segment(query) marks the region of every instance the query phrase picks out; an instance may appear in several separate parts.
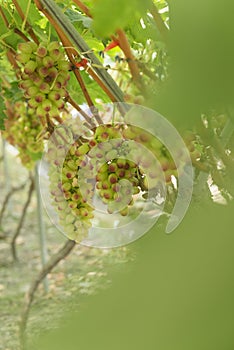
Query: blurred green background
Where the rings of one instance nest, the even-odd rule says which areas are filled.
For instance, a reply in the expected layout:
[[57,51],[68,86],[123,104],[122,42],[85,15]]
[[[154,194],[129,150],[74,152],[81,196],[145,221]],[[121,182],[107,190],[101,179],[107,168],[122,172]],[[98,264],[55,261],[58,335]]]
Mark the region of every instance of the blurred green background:
[[[79,349],[115,350],[119,349],[200,350],[230,350],[234,348],[234,286],[233,269],[234,263],[233,204],[228,207],[204,202],[199,206],[192,204],[187,215],[182,223],[173,234],[166,236],[162,225],[157,225],[143,238],[131,246],[137,251],[136,261],[130,270],[123,275],[113,275],[114,282],[111,288],[97,296],[87,299],[81,310],[73,315],[65,315],[61,323],[61,328],[48,335],[43,335],[37,348],[42,350]],[[226,106],[233,107],[234,47],[233,43],[234,33],[234,24],[233,19],[234,3],[227,1],[186,1],[178,0],[170,3],[170,20],[171,30],[169,41],[171,65],[169,81],[162,88],[157,97],[152,96],[151,105],[177,125],[193,126],[203,112],[211,108],[222,109]]]
[[191,206],[189,212],[180,227],[172,234],[167,236],[162,231],[159,226],[154,228],[143,238],[133,245],[137,250],[137,260],[132,269],[124,275],[115,275],[113,286],[98,296],[87,299],[81,310],[73,315],[65,315],[61,323],[61,328],[48,335],[43,335],[38,349],[48,350],[75,349],[153,349],[172,350],[219,349],[232,350],[234,345],[234,335],[233,331],[234,319],[234,284],[233,273],[234,259],[233,248],[234,240],[232,227],[233,223],[233,205],[229,207],[211,205],[207,204],[202,207]]

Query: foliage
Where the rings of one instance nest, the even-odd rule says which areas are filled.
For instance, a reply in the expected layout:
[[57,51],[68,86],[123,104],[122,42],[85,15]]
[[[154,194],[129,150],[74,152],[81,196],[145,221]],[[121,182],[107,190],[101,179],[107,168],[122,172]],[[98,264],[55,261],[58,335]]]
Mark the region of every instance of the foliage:
[[[174,29],[169,31],[169,9],[168,4],[165,0],[143,1],[136,0],[126,1],[99,0],[95,1],[55,1],[62,11],[89,48],[90,52],[82,52],[79,47],[73,45],[72,38],[67,36],[66,29],[60,21],[60,14],[55,19],[49,9],[53,4],[53,0],[43,0],[34,2],[19,0],[1,2],[0,30],[1,72],[0,128],[3,129],[6,117],[4,112],[6,100],[12,104],[31,97],[26,91],[22,92],[18,87],[18,83],[24,78],[22,64],[17,61],[17,54],[19,46],[26,40],[47,44],[54,41],[62,41],[64,48],[64,60],[70,60],[72,69],[69,73],[69,81],[66,87],[65,106],[59,102],[60,109],[67,108],[71,111],[71,106],[79,109],[85,104],[98,106],[113,99],[117,85],[124,91],[124,97],[127,102],[145,103],[150,106],[154,106],[156,100],[160,109],[174,121],[178,117],[176,107],[172,116],[170,106],[174,105],[175,96],[172,100],[172,105],[165,102],[174,90],[175,95],[181,90],[175,88],[177,74],[181,73],[181,64],[184,60],[178,62],[178,53],[183,54],[183,49],[178,50],[171,38],[178,41],[178,37],[186,39],[185,33],[181,33],[178,23]],[[231,156],[231,143],[232,132],[229,132],[226,144],[222,144],[223,136],[227,129],[226,124],[232,129],[232,113],[227,111],[226,105],[217,108],[205,108],[190,119],[197,122],[187,123],[196,135],[196,145],[203,145],[198,147],[197,151],[202,151],[202,155],[199,159],[199,165],[194,158],[198,178],[199,172],[204,171],[212,174],[212,180],[220,189],[227,199],[229,193],[233,192],[232,187],[227,180],[230,176]],[[62,121],[63,116],[53,115],[47,112],[50,120],[49,124],[43,118],[43,138]],[[213,163],[223,162],[222,170],[217,170]],[[40,3],[44,6],[45,10],[41,11]],[[201,111],[205,116],[201,122]],[[205,123],[209,123],[209,128],[204,127]],[[224,181],[228,186],[224,190]],[[184,112],[185,104],[182,108],[182,115]],[[216,142],[210,139],[215,136]],[[206,148],[212,144],[212,149]],[[170,5],[175,14],[174,7]]]

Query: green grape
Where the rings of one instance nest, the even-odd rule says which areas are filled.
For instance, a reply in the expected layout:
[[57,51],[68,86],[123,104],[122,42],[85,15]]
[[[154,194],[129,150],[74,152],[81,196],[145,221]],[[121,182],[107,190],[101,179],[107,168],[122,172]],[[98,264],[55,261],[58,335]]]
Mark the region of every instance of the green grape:
[[65,99],[67,96],[66,86],[70,77],[69,73],[70,63],[66,60],[63,52],[58,42],[52,42],[48,44],[42,43],[40,45],[30,42],[25,43],[20,43],[18,46],[18,52],[16,55],[16,59],[20,64],[22,68],[21,79],[19,86],[24,92],[24,96],[29,100],[29,104],[31,108],[35,109],[35,112],[40,119],[45,122],[45,117],[56,118],[59,116],[61,110],[63,110],[65,105]]
[[[17,102],[11,107],[12,111],[8,114],[9,118],[6,123],[6,127],[3,133],[4,137],[8,140],[8,142],[17,148],[19,152],[19,157],[23,165],[29,169],[33,167],[36,160],[40,158],[44,148],[43,140],[37,140],[37,136],[42,132],[42,127],[37,117],[36,117],[34,109],[32,108],[24,102]],[[8,113],[9,111],[10,106],[8,107]]]
[[[55,208],[59,213],[59,222],[62,227],[69,238],[77,242],[81,241],[87,236],[89,228],[92,226],[91,221],[93,217],[93,208],[88,203],[86,196],[89,196],[90,189],[86,187],[86,191],[81,192],[82,183],[77,181],[78,177],[80,156],[77,156],[79,148],[79,145],[75,143],[70,148],[68,152],[66,152],[64,147],[60,147],[53,145],[51,145],[48,151],[48,156],[52,164],[49,175],[50,183],[50,191],[53,203]],[[58,157],[62,157],[60,161],[58,161]]]

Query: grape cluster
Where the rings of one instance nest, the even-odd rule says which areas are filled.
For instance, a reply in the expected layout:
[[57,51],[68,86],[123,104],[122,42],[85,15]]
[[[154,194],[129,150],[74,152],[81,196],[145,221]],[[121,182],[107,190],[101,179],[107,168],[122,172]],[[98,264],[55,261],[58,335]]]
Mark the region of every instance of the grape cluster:
[[[70,146],[66,148],[64,141],[55,143],[48,151],[52,165],[50,173],[51,193],[56,208],[59,213],[60,223],[64,228],[69,238],[80,241],[87,236],[93,216],[93,204],[96,196],[106,205],[108,214],[118,213],[124,216],[128,215],[131,207],[140,196],[145,199],[152,189],[153,192],[163,184],[172,185],[172,176],[178,177],[176,166],[169,152],[161,142],[148,132],[134,126],[126,125],[100,125],[92,131],[79,124],[82,135]],[[67,139],[68,130],[60,130],[64,134],[61,140]],[[180,153],[181,161],[180,167],[184,167],[183,153]],[[190,134],[189,143],[195,142]],[[190,145],[190,151],[194,152],[194,148]]]
[[[172,176],[177,177],[178,174],[176,166],[169,152],[165,146],[154,136],[148,132],[140,128],[135,126],[131,126],[127,125],[123,131],[123,138],[132,140],[144,146],[148,151],[152,153],[154,161],[148,157],[145,156],[144,151],[139,153],[137,157],[141,165],[142,173],[147,171],[148,175],[148,179],[145,179],[145,187],[149,190],[157,186],[157,184],[161,181],[165,182],[167,185],[171,185]],[[179,156],[181,160],[181,166],[184,165],[182,160],[183,156],[182,154]],[[164,180],[162,176],[161,172],[163,172]]]
[[81,178],[88,179],[89,175],[95,179],[97,193],[103,203],[107,205],[107,209],[109,213],[119,212],[122,216],[126,216],[128,214],[129,208],[134,202],[134,196],[140,192],[140,184],[141,176],[139,172],[139,168],[129,155],[134,148],[133,145],[126,144],[122,136],[122,128],[117,126],[105,125],[101,125],[96,128],[93,138],[79,148],[78,155],[81,155],[82,151],[88,154],[89,160],[83,157],[83,166],[81,172]]
[[91,220],[93,217],[93,209],[87,202],[87,201],[80,189],[81,185],[78,180],[78,174],[79,160],[75,155],[78,145],[75,143],[67,152],[66,148],[61,145],[58,147],[51,145],[48,151],[49,158],[53,161],[49,171],[50,185],[50,192],[53,204],[59,215],[59,223],[63,228],[69,238],[77,242],[82,241],[87,235],[89,229],[92,225]]
[[58,118],[61,110],[64,109],[64,100],[68,94],[66,88],[70,75],[69,76],[70,63],[66,60],[64,55],[58,42],[51,42],[47,44],[42,43],[38,45],[33,42],[27,42],[18,44],[18,52],[15,59],[22,65],[20,88],[24,91],[24,95],[28,101],[29,106],[35,110],[37,115],[45,125],[46,119],[46,115],[52,118]]
[[32,168],[36,160],[40,159],[41,155],[43,151],[44,147],[43,141],[37,139],[38,135],[42,132],[42,128],[41,124],[38,119],[35,115],[35,110],[31,108],[24,102],[20,101],[11,106],[8,104],[6,113],[8,114],[8,118],[5,123],[5,130],[3,134],[7,141],[18,149],[20,158],[23,165],[28,168]]

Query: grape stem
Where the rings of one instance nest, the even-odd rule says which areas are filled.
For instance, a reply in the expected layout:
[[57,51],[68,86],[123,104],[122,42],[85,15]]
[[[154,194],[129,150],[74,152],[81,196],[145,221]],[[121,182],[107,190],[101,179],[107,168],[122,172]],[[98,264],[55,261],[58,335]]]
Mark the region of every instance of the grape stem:
[[33,30],[31,26],[25,17],[24,13],[19,5],[17,0],[12,0],[13,3],[17,11],[23,22],[24,24],[25,22],[25,27],[31,37],[35,43],[39,45],[39,41]]
[[67,102],[68,102],[83,116],[86,121],[91,127],[95,127],[95,125],[91,119],[81,108],[69,95],[67,98]]
[[127,37],[125,33],[121,28],[117,30],[119,46],[123,52],[125,56],[127,62],[134,82],[140,91],[145,91],[145,88],[142,80],[140,75],[140,71],[136,60],[134,54],[133,54]]
[[19,71],[19,67],[15,59],[15,54],[13,50],[11,49],[9,49],[6,54],[8,59],[8,60],[12,66],[15,71],[16,76],[19,80],[20,76]]
[[2,9],[2,6],[0,6],[0,13],[4,23],[7,28],[9,28],[9,23]]

